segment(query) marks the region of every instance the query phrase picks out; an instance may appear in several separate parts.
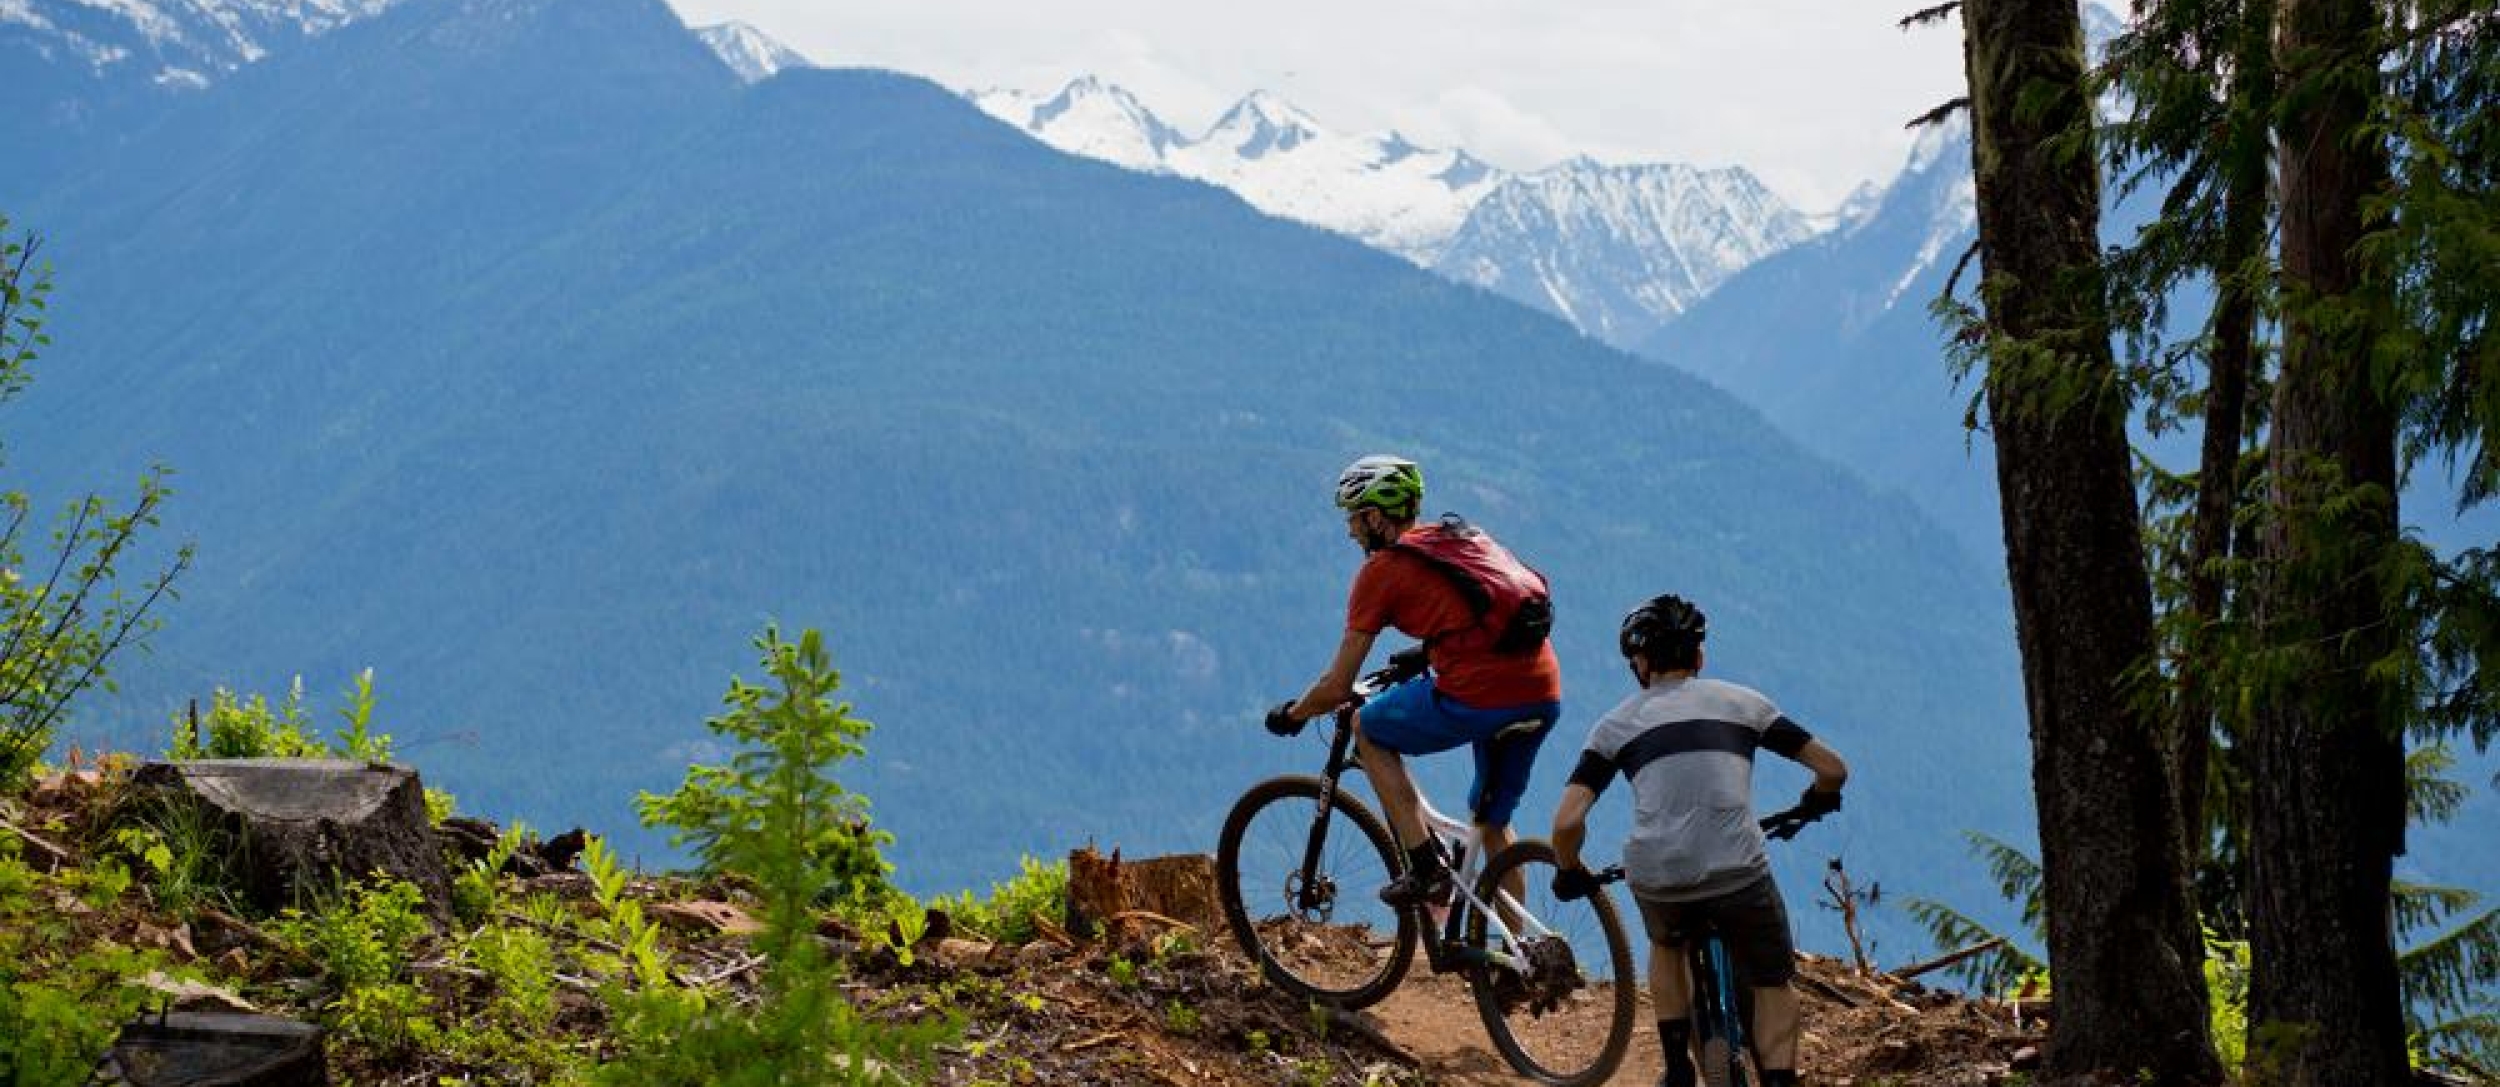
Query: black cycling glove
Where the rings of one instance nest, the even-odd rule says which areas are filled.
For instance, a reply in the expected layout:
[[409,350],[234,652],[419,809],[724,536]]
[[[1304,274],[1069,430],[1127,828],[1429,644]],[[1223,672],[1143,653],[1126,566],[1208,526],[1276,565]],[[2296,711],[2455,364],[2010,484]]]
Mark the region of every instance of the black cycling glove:
[[1842,794],[1838,791],[1823,792],[1810,786],[1804,793],[1794,810],[1801,816],[1810,820],[1842,810]]
[[1552,879],[1551,890],[1557,899],[1564,902],[1578,901],[1598,891],[1602,886],[1601,881],[1584,867],[1557,869]]
[[1306,722],[1293,717],[1291,711],[1298,701],[1290,699],[1279,704],[1268,712],[1264,721],[1264,726],[1271,734],[1282,737],[1296,736],[1304,729]]

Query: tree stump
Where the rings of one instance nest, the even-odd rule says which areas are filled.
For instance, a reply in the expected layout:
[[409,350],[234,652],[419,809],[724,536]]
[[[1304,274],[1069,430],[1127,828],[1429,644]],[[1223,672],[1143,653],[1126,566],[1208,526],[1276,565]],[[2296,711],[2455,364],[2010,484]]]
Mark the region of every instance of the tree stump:
[[415,884],[436,916],[448,916],[449,884],[441,844],[427,822],[421,783],[415,771],[390,766],[337,760],[233,759],[146,764],[132,779],[142,795],[159,803],[192,805],[227,847],[227,871],[248,900],[267,910],[306,905],[344,881],[364,879],[377,872]]
[[1071,853],[1067,908],[1071,931],[1100,935],[1111,943],[1132,943],[1182,926],[1204,939],[1220,928],[1213,858],[1204,854],[1175,855],[1124,862],[1116,850],[1107,858],[1090,846]]
[[322,1029],[311,1024],[256,1015],[174,1013],[162,1016],[146,1015],[125,1027],[89,1082],[147,1087],[325,1087],[327,1082]]

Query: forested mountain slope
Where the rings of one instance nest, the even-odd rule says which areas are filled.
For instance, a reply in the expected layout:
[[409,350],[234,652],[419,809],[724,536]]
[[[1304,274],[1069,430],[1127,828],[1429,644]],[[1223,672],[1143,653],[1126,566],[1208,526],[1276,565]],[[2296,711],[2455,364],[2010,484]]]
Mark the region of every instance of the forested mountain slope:
[[[1680,372],[1603,349],[1561,323],[1338,237],[1259,215],[1223,191],[1056,154],[930,83],[882,72],[795,70],[746,88],[655,0],[413,0],[236,75],[61,172],[19,219],[46,232],[58,274],[53,351],[7,426],[13,468],[47,502],[165,461],[179,469],[165,536],[197,539],[201,557],[151,654],[124,662],[124,696],[73,734],[154,743],[166,713],[217,683],[273,691],[301,673],[317,697],[374,666],[385,725],[463,800],[538,823],[620,826],[633,789],[668,786],[703,748],[702,721],[764,621],[827,627],[861,714],[879,723],[857,776],[918,890],[976,884],[1013,870],[1015,854],[1096,839],[1140,852],[1207,848],[1229,799],[1257,776],[1317,765],[1317,747],[1273,741],[1256,727],[1260,709],[1305,684],[1335,641],[1354,553],[1327,498],[1335,469],[1358,453],[1396,449],[1426,463],[1435,507],[1466,510],[1555,580],[1571,707],[1525,809],[1540,827],[1585,727],[1625,692],[1613,627],[1631,603],[1672,588],[1711,609],[1715,672],[1765,689],[1858,762],[1849,811],[1822,840],[1865,875],[1967,901],[1988,898],[1958,830],[2026,831],[2017,673],[1998,580],[1910,506],[1807,454],[1735,400]],[[1426,784],[1457,808],[1462,758],[1442,758]],[[1789,858],[1806,893],[1822,852]],[[1774,799],[1803,783],[1786,770],[1764,774]]]

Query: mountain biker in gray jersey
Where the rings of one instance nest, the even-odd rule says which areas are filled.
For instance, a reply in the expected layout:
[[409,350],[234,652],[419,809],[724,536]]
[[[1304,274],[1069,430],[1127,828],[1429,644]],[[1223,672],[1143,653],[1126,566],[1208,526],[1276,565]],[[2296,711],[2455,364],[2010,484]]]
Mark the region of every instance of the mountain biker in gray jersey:
[[1794,1085],[1800,1011],[1790,981],[1794,974],[1793,939],[1784,903],[1771,874],[1752,802],[1753,754],[1762,747],[1802,764],[1815,775],[1796,812],[1809,819],[1838,810],[1848,771],[1844,760],[1751,689],[1699,676],[1707,617],[1676,595],[1649,600],[1626,617],[1620,631],[1620,649],[1640,689],[1597,723],[1559,804],[1551,836],[1557,855],[1556,897],[1579,898],[1598,886],[1580,858],[1587,812],[1614,777],[1621,775],[1634,790],[1635,824],[1623,853],[1626,874],[1651,942],[1650,979],[1665,1065],[1663,1087],[1690,1087],[1695,1081],[1689,1015],[1692,993],[1685,948],[1688,933],[1705,920],[1717,925],[1741,974],[1755,989],[1752,1032],[1765,1087]]

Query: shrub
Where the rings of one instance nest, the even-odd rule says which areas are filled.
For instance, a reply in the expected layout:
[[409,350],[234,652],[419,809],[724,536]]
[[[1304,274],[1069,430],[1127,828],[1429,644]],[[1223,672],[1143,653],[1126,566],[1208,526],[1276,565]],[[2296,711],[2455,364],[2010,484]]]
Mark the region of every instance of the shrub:
[[[674,828],[676,842],[694,844],[708,868],[742,873],[755,880],[764,903],[765,930],[755,943],[767,959],[760,1000],[750,1008],[714,1006],[684,990],[659,985],[619,998],[617,1011],[627,1051],[599,1073],[600,1082],[638,1085],[711,1084],[795,1087],[799,1085],[884,1083],[904,1078],[896,1064],[925,1065],[934,1044],[954,1031],[953,1023],[895,1026],[868,1021],[845,998],[814,937],[816,904],[828,897],[846,902],[885,901],[887,866],[875,847],[887,838],[866,828],[864,802],[826,776],[832,765],[862,752],[859,741],[870,728],[830,697],[840,684],[817,631],[807,630],[794,646],[769,627],[756,641],[774,689],[733,680],[725,713],[707,723],[713,730],[746,746],[728,767],[693,767],[679,792],[640,800],[646,822]],[[594,872],[604,903],[619,896]]]
[[951,898],[940,897],[932,904],[945,910],[958,928],[997,943],[1023,944],[1037,936],[1036,916],[1063,927],[1069,870],[1065,860],[1046,864],[1028,856],[1020,859],[1020,873],[1004,883],[993,884],[987,900],[976,899],[968,889]]

